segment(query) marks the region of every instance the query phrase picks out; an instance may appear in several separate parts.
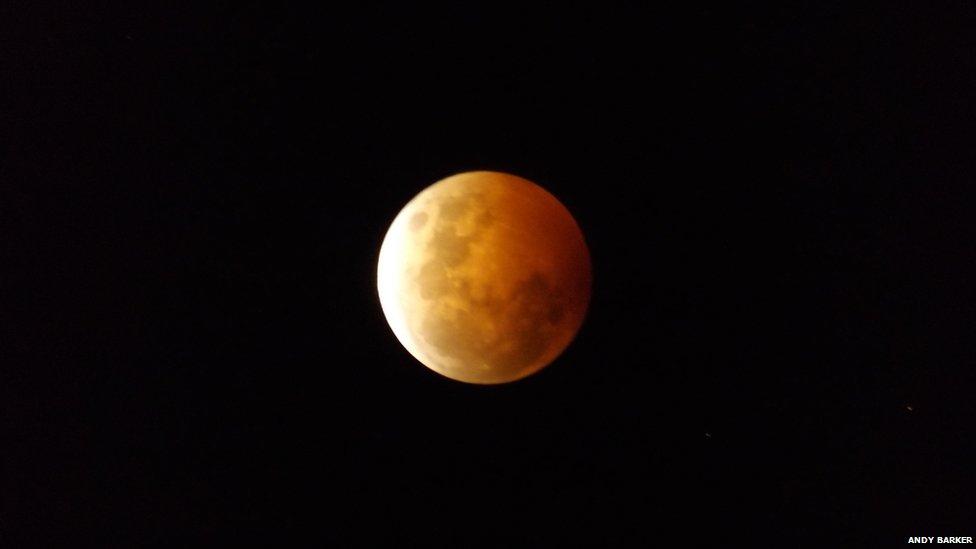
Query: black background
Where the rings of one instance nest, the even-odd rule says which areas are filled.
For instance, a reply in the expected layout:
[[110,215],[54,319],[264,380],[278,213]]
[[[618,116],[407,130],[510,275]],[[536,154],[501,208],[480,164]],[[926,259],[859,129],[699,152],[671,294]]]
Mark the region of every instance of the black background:
[[[336,7],[245,2],[110,8],[82,3],[7,2],[2,9],[5,94],[0,206],[2,273],[0,320],[0,541],[6,546],[177,546],[210,543],[389,545],[608,546],[701,542],[788,546],[806,541],[901,545],[909,535],[974,535],[974,380],[973,84],[976,67],[976,14],[969,4],[888,3],[878,10],[833,4],[652,7],[571,4]],[[475,169],[507,171],[534,180],[561,198],[581,223],[594,259],[594,293],[588,318],[572,347],[548,369],[519,383],[485,388],[448,381],[420,366],[399,346],[382,317],[375,288],[375,263],[384,232],[401,206],[424,187],[450,174]]]

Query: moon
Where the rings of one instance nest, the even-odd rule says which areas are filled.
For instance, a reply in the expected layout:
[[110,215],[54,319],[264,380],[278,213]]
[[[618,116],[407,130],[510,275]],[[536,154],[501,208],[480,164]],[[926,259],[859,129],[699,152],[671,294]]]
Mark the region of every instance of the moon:
[[591,288],[591,258],[581,230],[567,208],[541,186],[514,175],[489,171],[475,171],[453,175],[426,188],[404,206],[388,229],[379,252],[377,283],[381,308],[396,337],[412,356],[435,372],[452,379],[472,384],[498,384],[519,380],[542,369],[558,357],[574,339],[582,324],[589,304]]

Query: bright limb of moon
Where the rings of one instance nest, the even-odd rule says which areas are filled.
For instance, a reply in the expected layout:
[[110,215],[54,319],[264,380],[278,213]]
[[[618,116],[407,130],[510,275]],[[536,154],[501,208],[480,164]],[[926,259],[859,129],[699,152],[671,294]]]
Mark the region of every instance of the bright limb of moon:
[[494,384],[519,380],[545,367],[561,354],[572,341],[583,322],[589,302],[591,286],[590,256],[581,231],[567,208],[543,188],[523,178],[499,172],[479,171],[458,174],[442,180],[423,190],[398,213],[384,239],[378,260],[377,283],[381,307],[396,337],[411,355],[429,368],[449,378],[469,383]]

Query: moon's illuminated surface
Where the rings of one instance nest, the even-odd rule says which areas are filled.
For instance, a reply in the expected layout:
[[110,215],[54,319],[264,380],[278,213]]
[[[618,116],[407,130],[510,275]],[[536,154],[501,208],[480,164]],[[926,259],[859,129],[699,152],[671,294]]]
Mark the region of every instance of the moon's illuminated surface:
[[591,282],[590,257],[582,233],[569,211],[553,196],[534,183],[509,174],[483,171],[462,173],[442,180],[423,190],[400,211],[387,232],[379,255],[377,283],[382,309],[396,337],[413,356],[429,368],[449,378],[469,383],[494,384],[518,380],[545,367],[565,350],[581,326],[589,303]]

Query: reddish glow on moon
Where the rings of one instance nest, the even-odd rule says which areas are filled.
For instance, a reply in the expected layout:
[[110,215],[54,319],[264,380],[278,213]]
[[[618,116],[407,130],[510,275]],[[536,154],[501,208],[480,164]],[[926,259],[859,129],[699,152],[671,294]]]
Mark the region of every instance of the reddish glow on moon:
[[528,180],[498,172],[479,171],[457,174],[435,183],[413,198],[396,216],[383,241],[378,262],[377,281],[381,307],[396,337],[417,360],[445,377],[469,383],[494,384],[519,380],[545,367],[563,352],[581,327],[589,303],[591,284],[590,256],[582,234],[571,214],[553,195]]

